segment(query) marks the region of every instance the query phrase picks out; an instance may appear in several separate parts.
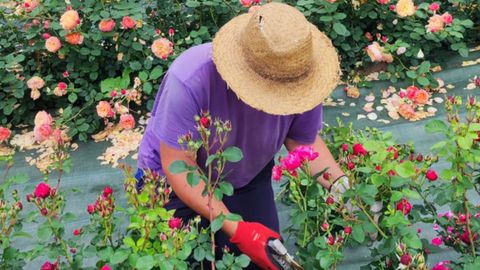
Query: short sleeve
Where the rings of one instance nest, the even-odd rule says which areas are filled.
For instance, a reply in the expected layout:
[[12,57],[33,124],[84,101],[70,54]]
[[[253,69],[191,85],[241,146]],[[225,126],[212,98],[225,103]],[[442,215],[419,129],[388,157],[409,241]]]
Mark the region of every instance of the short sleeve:
[[322,128],[323,116],[323,108],[322,104],[321,104],[311,110],[295,116],[288,132],[287,137],[301,144],[312,144],[315,140],[319,130]]
[[164,79],[160,88],[160,99],[154,110],[155,110],[155,114],[150,121],[152,121],[152,133],[162,142],[173,148],[180,149],[180,145],[178,143],[178,138],[183,135],[190,133],[195,134],[195,122],[194,117],[200,113],[200,101],[195,99],[190,88],[181,81],[173,74],[167,74]]

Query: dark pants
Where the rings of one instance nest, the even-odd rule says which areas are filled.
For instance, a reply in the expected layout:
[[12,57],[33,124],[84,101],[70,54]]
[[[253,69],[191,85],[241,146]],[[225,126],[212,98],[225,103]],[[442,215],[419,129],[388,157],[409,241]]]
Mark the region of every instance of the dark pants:
[[[274,200],[274,195],[272,186],[271,173],[274,164],[273,159],[250,183],[243,187],[235,190],[233,196],[224,196],[223,201],[230,212],[241,215],[244,221],[254,222],[258,222],[279,233],[279,222],[276,208]],[[187,221],[197,215],[194,211],[184,204],[173,194],[171,198],[171,202],[166,207],[176,209],[175,216]],[[228,246],[231,251],[237,255],[242,254],[235,245],[230,243],[228,236],[221,231],[216,234],[215,242],[218,248],[222,248]],[[247,269],[251,270],[260,269],[252,264]]]

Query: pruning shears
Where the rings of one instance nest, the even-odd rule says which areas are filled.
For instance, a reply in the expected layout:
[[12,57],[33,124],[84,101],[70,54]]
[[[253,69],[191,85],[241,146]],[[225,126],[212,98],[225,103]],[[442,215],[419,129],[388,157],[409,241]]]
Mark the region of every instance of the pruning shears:
[[269,241],[268,242],[269,252],[277,263],[282,267],[282,270],[304,270],[304,269],[299,263],[295,261],[293,256],[289,254],[286,248],[283,244],[279,239],[274,239]]

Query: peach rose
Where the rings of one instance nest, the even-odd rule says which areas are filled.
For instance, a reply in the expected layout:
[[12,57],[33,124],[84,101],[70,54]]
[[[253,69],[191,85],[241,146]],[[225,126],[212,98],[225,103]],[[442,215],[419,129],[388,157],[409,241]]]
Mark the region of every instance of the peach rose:
[[68,10],[61,16],[60,21],[60,25],[66,30],[72,30],[76,28],[80,23],[80,18],[78,12],[74,10]]
[[167,57],[173,53],[173,44],[168,39],[164,38],[162,38],[155,40],[152,44],[151,49],[154,55],[157,57],[165,60]]
[[120,117],[119,126],[124,129],[131,129],[135,127],[135,121],[134,117],[130,114],[122,114]]
[[121,24],[124,29],[131,29],[135,28],[136,24],[136,21],[130,17],[128,16],[124,16],[122,19]]
[[111,106],[109,102],[105,101],[100,101],[96,107],[97,113],[101,118],[105,118],[113,116],[113,111]]
[[79,32],[75,32],[66,35],[65,38],[67,42],[73,45],[77,45],[82,44],[84,39],[83,35]]
[[54,53],[58,51],[61,47],[62,46],[59,38],[52,36],[47,39],[46,38],[45,44],[45,48],[50,52]]
[[58,85],[57,87],[55,87],[53,92],[55,96],[64,96],[67,92],[67,90],[66,92],[64,88],[62,91],[62,87],[61,89]]
[[11,131],[9,129],[2,126],[0,126],[0,143],[7,140],[11,135]]
[[446,24],[451,24],[453,21],[453,16],[447,12],[442,15],[443,21]]
[[52,130],[51,126],[47,124],[42,124],[44,125],[36,126],[35,125],[34,132],[35,140],[39,142],[42,142],[49,138],[52,134]]
[[44,80],[38,76],[32,76],[27,82],[27,86],[28,88],[34,90],[32,89],[37,89],[37,90],[42,88],[45,84]]
[[410,16],[415,14],[416,10],[414,4],[412,0],[399,0],[396,5],[396,11],[399,17],[405,17]]
[[53,121],[52,116],[48,113],[45,111],[38,111],[36,115],[34,121],[35,126],[48,125],[52,125]]
[[413,99],[414,102],[419,105],[423,105],[427,103],[429,98],[429,96],[428,92],[422,89],[423,90],[420,90],[416,91],[414,96]]
[[380,46],[377,42],[373,42],[371,45],[367,46],[367,47],[366,51],[370,58],[372,62],[385,62],[389,63],[393,61],[393,57],[392,55],[388,53],[384,53],[384,48]]
[[32,89],[30,95],[30,96],[32,100],[36,100],[41,96],[41,92],[37,89]]
[[428,25],[426,26],[427,30],[428,31],[433,33],[441,31],[444,29],[444,21],[442,16],[436,14],[429,18]]
[[112,19],[107,19],[109,20],[104,20],[100,21],[99,26],[99,30],[103,32],[111,32],[115,27],[115,21]]
[[403,117],[406,119],[410,119],[414,118],[416,114],[412,106],[408,104],[404,103],[405,104],[401,104],[398,110],[398,113]]

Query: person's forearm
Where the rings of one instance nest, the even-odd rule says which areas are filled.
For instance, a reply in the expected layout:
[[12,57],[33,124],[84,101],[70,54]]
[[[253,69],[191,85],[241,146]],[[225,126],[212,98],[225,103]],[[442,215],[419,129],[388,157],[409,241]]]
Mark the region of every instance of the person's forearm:
[[[334,158],[326,145],[321,137],[317,136],[316,140],[312,145],[315,151],[319,153],[319,157],[316,159],[310,162],[310,166],[312,175],[322,171],[326,168],[328,168],[327,172],[330,174],[331,178],[329,180],[325,180],[322,176],[317,179],[321,185],[328,189],[335,180],[344,175],[344,173]],[[290,139],[287,139],[286,144],[287,149],[290,151],[301,145]]]

